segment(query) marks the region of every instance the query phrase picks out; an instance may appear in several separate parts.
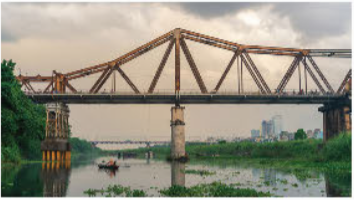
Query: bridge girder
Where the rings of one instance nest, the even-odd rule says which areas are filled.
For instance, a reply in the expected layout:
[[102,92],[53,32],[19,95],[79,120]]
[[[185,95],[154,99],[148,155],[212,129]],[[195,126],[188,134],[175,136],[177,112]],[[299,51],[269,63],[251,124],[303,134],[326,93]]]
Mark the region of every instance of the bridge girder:
[[[203,94],[208,93],[202,77],[196,65],[185,40],[196,42],[234,52],[234,54],[230,62],[227,66],[216,86],[210,93],[217,93],[237,57],[241,57],[241,80],[242,78],[242,66],[244,65],[251,75],[252,78],[261,92],[265,94],[272,94],[271,90],[255,64],[252,60],[249,54],[261,54],[281,56],[290,56],[295,58],[291,65],[276,89],[276,93],[282,92],[295,70],[303,62],[305,77],[307,71],[320,89],[324,94],[324,89],[315,77],[314,73],[306,62],[306,58],[308,59],[318,75],[328,90],[326,92],[334,93],[333,89],[312,57],[322,57],[351,58],[351,49],[310,49],[290,48],[240,44],[226,40],[203,34],[180,28],[176,28],[137,48],[113,60],[103,63],[63,74],[54,71],[52,76],[25,76],[21,75],[17,76],[17,80],[30,91],[37,93],[30,83],[36,83],[45,82],[49,85],[45,88],[44,93],[51,92],[66,93],[66,87],[73,93],[77,93],[77,89],[73,85],[69,83],[72,80],[85,77],[94,74],[102,72],[100,76],[90,89],[90,93],[98,93],[101,88],[113,72],[116,69],[119,73],[130,86],[135,93],[140,93],[140,91],[123,71],[122,66],[129,62],[169,41],[170,42],[152,81],[148,90],[150,94],[152,94],[164,67],[172,50],[175,45],[175,92],[177,96],[181,88],[180,65],[180,47],[185,55],[200,89]],[[341,85],[337,92],[344,87]],[[301,82],[299,88],[301,90]],[[239,84],[242,83],[239,79]]]

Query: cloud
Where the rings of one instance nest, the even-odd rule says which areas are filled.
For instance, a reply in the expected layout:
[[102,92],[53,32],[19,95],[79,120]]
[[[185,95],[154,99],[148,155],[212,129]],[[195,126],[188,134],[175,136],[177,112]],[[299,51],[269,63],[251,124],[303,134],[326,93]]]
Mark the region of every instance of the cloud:
[[231,3],[180,3],[179,6],[187,12],[206,19],[217,18],[221,16],[233,15],[247,10],[251,10],[256,12],[264,7],[272,6],[272,12],[279,14],[281,18],[286,17],[295,29],[303,34],[303,43],[306,43],[311,40],[317,40],[336,35],[342,35],[347,33],[351,33],[351,3],[300,3],[302,2],[294,3]]
[[[313,6],[317,4],[235,3],[93,3],[2,3],[2,58],[15,60],[23,73],[28,75],[49,74],[55,69],[64,73],[112,60],[157,37],[177,27],[183,28],[239,43],[304,48],[350,48],[351,40],[351,33],[347,26],[349,18],[344,17],[351,13],[340,4],[335,4],[330,14],[327,4],[318,3],[319,9]],[[258,109],[248,106],[228,106],[221,108],[206,108],[202,106],[192,106],[188,120],[193,120],[188,131],[205,134],[211,131],[224,130],[229,133],[232,129],[246,134],[250,129],[257,128],[261,120],[277,112],[282,107]],[[93,130],[113,134],[116,127],[90,125],[85,123],[97,112],[97,124],[104,124],[99,117],[114,115],[109,123],[114,124],[117,117],[125,122],[121,130],[131,133],[130,127],[134,126],[130,121],[145,123],[142,116],[134,121],[134,113],[138,113],[147,107],[125,107],[113,108],[108,106],[103,109],[98,105],[95,111],[84,114],[87,109],[73,106],[73,127],[83,134]],[[187,41],[189,48],[208,90],[212,90],[221,76],[232,56],[231,52]],[[147,90],[167,45],[165,44],[121,67],[141,91]],[[292,58],[279,56],[250,55],[271,88],[275,88],[290,65]],[[302,122],[307,127],[318,127],[322,122],[314,105],[313,109],[292,107],[282,112],[285,119],[289,119],[288,129],[296,129]],[[350,64],[350,60],[336,60],[315,58],[323,72],[334,88],[338,87]],[[155,90],[162,91],[174,89],[174,53],[172,52]],[[195,91],[199,89],[183,54],[182,53],[181,90],[191,89]],[[157,134],[163,134],[169,131],[169,126],[164,128],[158,127],[160,120],[169,121],[169,114],[164,107],[159,107],[155,112],[152,130]],[[237,91],[237,65],[235,62],[220,90]],[[71,83],[80,90],[89,90],[100,74],[82,78]],[[229,121],[222,124],[213,123],[213,119],[206,117],[209,111],[223,114]],[[244,67],[244,80],[245,90],[258,90]],[[305,122],[294,121],[293,112],[310,114]],[[117,75],[118,90],[130,91],[129,87],[119,75]],[[297,88],[296,76],[288,85],[287,89]],[[250,119],[235,129],[233,121]],[[109,79],[103,88],[109,91],[113,80]],[[199,120],[198,112],[204,112],[205,117]],[[257,115],[257,120],[252,120],[256,112],[263,112]],[[309,118],[316,112],[315,122]],[[243,113],[241,118],[234,115],[238,112]],[[129,121],[122,115],[130,115]],[[139,132],[142,128],[136,127],[135,132]],[[326,19],[325,24],[320,19]],[[197,123],[201,126],[192,126]],[[309,88],[314,88],[313,83]],[[232,114],[227,112],[232,110]]]

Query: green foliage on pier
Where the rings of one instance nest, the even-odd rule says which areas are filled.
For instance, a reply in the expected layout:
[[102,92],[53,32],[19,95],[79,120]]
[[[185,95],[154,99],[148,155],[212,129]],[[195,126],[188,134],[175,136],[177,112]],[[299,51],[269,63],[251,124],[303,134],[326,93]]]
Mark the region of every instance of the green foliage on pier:
[[41,155],[40,148],[40,143],[45,135],[45,123],[46,119],[45,108],[44,106],[35,104],[29,100],[21,90],[21,86],[16,79],[13,72],[16,64],[10,60],[9,61],[3,60],[1,64],[1,98],[2,102],[1,109],[1,152],[1,158],[2,162],[19,162],[23,159],[40,159]]

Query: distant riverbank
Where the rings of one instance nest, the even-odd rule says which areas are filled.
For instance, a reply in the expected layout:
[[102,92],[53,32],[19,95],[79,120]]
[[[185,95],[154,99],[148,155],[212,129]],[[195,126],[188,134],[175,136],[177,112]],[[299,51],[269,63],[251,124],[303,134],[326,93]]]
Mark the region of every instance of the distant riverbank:
[[[218,158],[245,158],[260,159],[264,158],[271,159],[277,159],[291,161],[302,161],[318,163],[319,162],[342,162],[351,164],[351,133],[343,133],[325,143],[320,140],[310,139],[281,142],[265,143],[243,142],[237,142],[214,144],[192,144],[186,145],[186,152],[190,158],[199,158],[203,159]],[[160,158],[168,158],[170,151],[170,146],[156,146],[149,149],[149,150],[153,152],[155,157]],[[125,150],[122,152],[130,152],[138,154],[140,156],[144,156],[148,149],[147,148],[140,148],[138,149]]]

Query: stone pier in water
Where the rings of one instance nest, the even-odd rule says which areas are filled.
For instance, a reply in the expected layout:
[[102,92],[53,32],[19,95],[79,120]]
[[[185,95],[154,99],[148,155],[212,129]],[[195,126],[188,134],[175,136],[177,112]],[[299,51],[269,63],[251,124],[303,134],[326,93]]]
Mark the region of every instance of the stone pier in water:
[[182,160],[188,158],[186,157],[185,146],[185,132],[184,111],[185,107],[175,106],[171,108],[171,156],[170,154],[171,160]]

